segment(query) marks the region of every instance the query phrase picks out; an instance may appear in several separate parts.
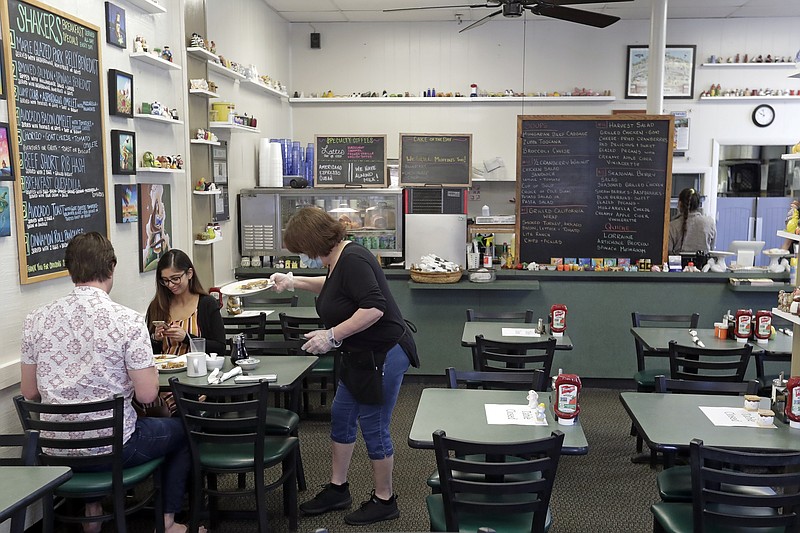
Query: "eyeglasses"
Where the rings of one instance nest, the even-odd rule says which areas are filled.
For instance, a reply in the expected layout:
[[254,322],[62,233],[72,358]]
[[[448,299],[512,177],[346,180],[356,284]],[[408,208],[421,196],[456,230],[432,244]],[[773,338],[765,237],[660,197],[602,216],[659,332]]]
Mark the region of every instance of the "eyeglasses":
[[188,272],[185,271],[179,275],[172,276],[167,278],[162,278],[158,280],[159,284],[166,287],[171,285],[175,285],[179,284],[184,275]]

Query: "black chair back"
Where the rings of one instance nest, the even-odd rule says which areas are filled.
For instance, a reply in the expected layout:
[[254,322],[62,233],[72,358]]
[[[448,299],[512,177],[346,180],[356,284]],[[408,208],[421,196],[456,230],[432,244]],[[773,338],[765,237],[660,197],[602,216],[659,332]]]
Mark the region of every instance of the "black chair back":
[[298,295],[285,296],[273,296],[273,291],[263,291],[252,295],[242,297],[244,307],[250,307],[254,306],[263,307],[298,307],[299,297]]
[[266,314],[262,312],[256,315],[248,316],[223,316],[223,323],[226,336],[232,336],[240,334],[244,334],[246,339],[264,340],[266,332]]
[[[126,496],[127,488],[124,483],[123,446],[124,395],[118,394],[112,398],[100,401],[69,404],[48,404],[26,400],[20,395],[13,399],[23,429],[39,431],[37,463],[43,465],[66,466],[77,472],[67,484],[56,490],[56,494],[70,498],[86,499],[111,495],[114,503],[114,512],[91,517],[68,515],[57,512],[56,517],[65,522],[88,522],[114,520],[115,531],[123,533],[127,530],[125,515],[138,511],[152,500],[157,531],[163,531],[163,505],[161,497],[161,474],[160,469],[163,459],[156,459],[138,467],[140,479],[131,483],[152,479],[152,487],[133,503],[126,506]],[[84,490],[72,490],[65,494],[70,484],[79,485],[81,476],[99,476],[93,484],[83,483]],[[110,473],[111,479],[110,489],[102,480],[103,473]]]
[[[290,339],[292,340],[267,338],[263,340],[248,340],[246,345],[248,354],[252,356],[261,355],[308,355],[300,348],[305,342],[298,339]],[[228,343],[233,346],[233,341],[231,338]]]
[[677,379],[670,379],[663,375],[660,375],[655,377],[655,392],[660,393],[665,393],[672,392],[677,393],[700,394],[729,395],[757,394],[760,387],[760,382],[756,380],[752,380],[745,382],[708,381]]
[[752,345],[746,344],[739,348],[725,349],[715,349],[683,346],[672,340],[669,344],[670,375],[671,379],[679,379],[697,381],[743,382],[752,350]]
[[293,316],[282,311],[279,315],[283,335],[286,340],[306,340],[304,335],[309,332],[321,329],[325,329],[325,325],[320,318],[309,318]]
[[[460,526],[468,526],[460,521],[467,515],[480,515],[485,517],[483,525],[493,517],[509,514],[531,513],[531,532],[544,532],[550,498],[563,443],[564,433],[555,430],[550,437],[534,441],[498,444],[491,444],[466,441],[447,437],[444,431],[438,430],[433,435],[437,466],[441,482],[441,492],[447,531],[461,531]],[[482,524],[468,525],[471,530],[476,530]]]
[[449,367],[445,371],[449,388],[454,389],[459,387],[460,383],[470,389],[517,390],[535,390],[541,392],[546,391],[548,376],[541,369],[537,369],[532,372],[493,372],[465,371],[457,370],[453,367]]
[[21,434],[8,434],[0,435],[0,448],[13,449],[13,451],[9,450],[5,450],[0,457],[0,466],[32,466],[36,464],[36,460],[38,447],[39,432],[35,430],[26,430]]
[[512,322],[533,323],[534,317],[533,311],[529,309],[524,311],[514,312],[480,312],[470,308],[466,310],[467,321],[470,322],[480,321],[485,322]]
[[[690,443],[693,501],[694,532],[734,530],[741,531],[776,531],[797,532],[800,528],[800,520],[796,511],[800,509],[800,492],[796,491],[800,483],[800,452],[792,451],[749,452],[704,446],[702,440],[694,439]],[[765,487],[773,491],[764,491]]]
[[531,381],[533,377],[532,372],[537,369],[541,369],[545,376],[550,376],[556,343],[556,339],[551,337],[545,340],[520,343],[513,343],[488,340],[479,334],[476,338],[476,355],[478,367],[476,370],[483,372],[522,372],[531,374]]
[[[637,312],[632,312],[632,327],[684,327],[688,329],[697,329],[699,321],[699,313],[694,313],[690,315],[667,315],[645,314]],[[640,340],[634,337],[637,360],[637,370],[640,372],[646,369],[645,357],[663,357],[664,353],[646,350]]]

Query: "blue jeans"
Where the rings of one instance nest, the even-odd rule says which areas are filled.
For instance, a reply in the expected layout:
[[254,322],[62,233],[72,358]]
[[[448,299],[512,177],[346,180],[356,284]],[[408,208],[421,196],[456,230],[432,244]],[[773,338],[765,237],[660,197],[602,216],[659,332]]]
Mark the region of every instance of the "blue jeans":
[[179,417],[170,418],[144,417],[137,420],[135,431],[123,447],[123,461],[125,467],[136,466],[160,457],[166,458],[161,466],[162,478],[162,498],[165,513],[178,513],[182,508],[185,489],[191,466],[191,459],[185,430]]
[[393,446],[389,429],[391,415],[398,397],[404,374],[410,365],[408,357],[405,352],[399,345],[395,345],[387,354],[383,369],[383,403],[376,405],[360,404],[352,395],[345,385],[340,380],[331,410],[331,438],[335,443],[350,444],[355,442],[359,424],[367,448],[369,459],[378,460],[393,456]]

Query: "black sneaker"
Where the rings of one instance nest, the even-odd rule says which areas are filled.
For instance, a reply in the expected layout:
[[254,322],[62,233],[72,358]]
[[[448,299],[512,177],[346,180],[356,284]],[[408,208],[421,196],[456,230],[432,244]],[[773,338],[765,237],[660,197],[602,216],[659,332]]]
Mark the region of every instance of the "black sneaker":
[[370,499],[362,503],[359,509],[345,516],[344,521],[350,525],[367,525],[382,521],[391,520],[398,518],[400,514],[396,501],[396,496],[392,495],[391,499],[387,502],[377,499],[373,489]]
[[316,515],[335,510],[346,509],[352,505],[352,500],[349,489],[349,484],[345,483],[339,487],[329,483],[324,486],[323,490],[318,493],[314,498],[298,506],[302,512],[308,515]]

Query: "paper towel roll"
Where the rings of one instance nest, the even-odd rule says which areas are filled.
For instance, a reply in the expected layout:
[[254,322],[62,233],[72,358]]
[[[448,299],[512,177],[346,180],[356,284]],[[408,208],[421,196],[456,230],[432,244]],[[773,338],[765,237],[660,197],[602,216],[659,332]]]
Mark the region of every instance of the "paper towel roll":
[[259,187],[268,187],[271,158],[271,150],[272,148],[268,138],[261,138],[259,143],[258,184]]

